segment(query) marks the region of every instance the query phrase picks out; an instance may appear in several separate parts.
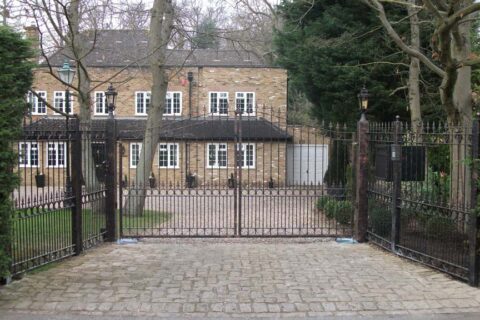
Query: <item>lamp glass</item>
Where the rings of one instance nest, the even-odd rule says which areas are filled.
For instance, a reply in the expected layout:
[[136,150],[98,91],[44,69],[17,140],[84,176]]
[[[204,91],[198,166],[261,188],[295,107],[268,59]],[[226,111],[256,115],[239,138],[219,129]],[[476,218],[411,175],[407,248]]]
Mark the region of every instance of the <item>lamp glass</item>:
[[359,105],[361,110],[367,110],[368,108],[368,102],[369,95],[368,91],[364,85],[359,94],[357,96],[359,101]]
[[61,81],[68,84],[68,85],[72,84],[74,76],[75,76],[75,70],[71,68],[71,67],[68,61],[65,61],[62,67],[58,69],[58,74]]
[[105,93],[107,103],[108,107],[110,105],[115,105],[115,102],[117,94],[118,94],[112,84],[110,84],[107,90]]

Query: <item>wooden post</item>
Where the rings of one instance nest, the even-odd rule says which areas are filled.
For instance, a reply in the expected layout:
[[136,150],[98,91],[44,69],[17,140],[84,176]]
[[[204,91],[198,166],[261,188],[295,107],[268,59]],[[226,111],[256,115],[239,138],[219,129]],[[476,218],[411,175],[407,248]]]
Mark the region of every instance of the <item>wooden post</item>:
[[392,202],[391,207],[392,219],[391,242],[391,248],[394,253],[395,251],[400,239],[400,227],[401,211],[400,207],[401,201],[401,191],[402,169],[401,134],[401,123],[397,115],[394,127],[393,140],[393,144],[391,147],[392,175],[393,184],[392,189]]
[[82,133],[80,130],[80,120],[77,118],[74,125],[72,138],[71,158],[71,166],[72,170],[71,174],[72,182],[72,194],[73,198],[72,215],[72,242],[74,245],[74,251],[75,255],[79,255],[83,251],[82,214],[82,141]]
[[479,119],[474,119],[472,126],[472,144],[471,148],[472,156],[471,181],[471,212],[468,217],[469,251],[469,284],[473,286],[478,286],[479,281],[480,265],[479,223],[480,221],[477,210],[477,191],[478,173],[479,167],[477,162],[479,155]]
[[369,125],[363,112],[361,118],[357,124],[358,136],[358,148],[356,168],[356,201],[354,221],[354,237],[357,242],[365,242],[367,239],[368,217],[368,196],[367,192],[368,182],[368,131]]
[[106,188],[106,241],[112,242],[117,240],[117,232],[116,223],[117,219],[116,214],[117,203],[116,192],[116,176],[117,178],[116,169],[116,122],[113,116],[113,110],[109,110],[109,116],[106,122]]

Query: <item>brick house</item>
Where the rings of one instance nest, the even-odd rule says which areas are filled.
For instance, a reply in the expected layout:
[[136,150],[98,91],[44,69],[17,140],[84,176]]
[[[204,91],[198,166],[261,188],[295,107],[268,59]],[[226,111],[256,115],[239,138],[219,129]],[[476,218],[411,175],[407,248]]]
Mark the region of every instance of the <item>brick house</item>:
[[[192,50],[169,50],[167,60],[169,82],[161,133],[152,169],[153,174],[159,183],[166,186],[180,186],[185,184],[188,176],[194,176],[199,185],[226,185],[234,172],[235,134],[241,128],[242,141],[239,159],[244,181],[252,185],[267,185],[273,182],[279,186],[288,183],[321,183],[323,172],[304,179],[295,164],[297,155],[308,150],[314,139],[321,145],[325,143],[323,138],[306,130],[287,126],[287,73],[285,69],[272,66],[247,52],[204,49]],[[145,56],[147,44],[146,33],[121,30],[107,30],[100,33],[97,42],[103,44],[90,53],[87,60],[93,86],[107,80],[92,91],[92,105],[90,109],[93,126],[101,126],[107,116],[104,93],[111,79],[118,93],[115,112],[119,142],[125,151],[121,159],[123,175],[128,182],[134,181],[150,100],[151,76]],[[64,163],[64,146],[60,143],[31,142],[19,145],[22,164],[35,170],[44,167],[61,170]],[[47,65],[41,65],[35,70],[33,89],[56,107],[74,114],[79,112],[75,97],[71,101],[71,110],[65,110],[64,95],[65,87],[50,74]],[[40,130],[59,130],[64,127],[64,119],[50,110],[32,94],[27,97],[32,107],[30,128]],[[51,57],[50,63],[54,69],[58,68],[68,56],[60,51]],[[326,166],[326,149],[316,166]],[[241,117],[234,118],[236,109],[241,113]],[[298,149],[303,140],[307,149]]]

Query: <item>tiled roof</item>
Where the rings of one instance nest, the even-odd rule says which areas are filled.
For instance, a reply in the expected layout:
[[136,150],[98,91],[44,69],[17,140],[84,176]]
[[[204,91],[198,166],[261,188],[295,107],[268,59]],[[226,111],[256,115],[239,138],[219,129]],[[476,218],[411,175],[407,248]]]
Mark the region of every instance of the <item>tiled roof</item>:
[[[164,119],[161,125],[160,139],[165,140],[209,140],[221,141],[234,140],[235,136],[235,120],[231,118],[208,118]],[[277,126],[263,119],[251,118],[244,118],[241,122],[242,139],[246,141],[263,140],[270,140],[275,141],[291,139],[291,135]],[[49,136],[58,137],[65,129],[65,119],[59,118],[43,118],[25,127],[24,134],[27,137],[39,137],[44,138]],[[122,140],[142,140],[146,124],[146,119],[134,119],[118,118],[117,123],[118,137]],[[104,130],[106,123],[106,119],[92,119],[91,130],[98,132]]]
[[[149,67],[147,56],[148,40],[147,30],[101,30],[95,35],[86,35],[84,41],[88,41],[94,49],[87,55],[86,64],[91,67],[112,67],[125,66],[129,65],[143,67]],[[172,67],[178,66],[193,67],[213,66],[224,67],[269,67],[264,60],[252,53],[242,50],[192,49],[194,50],[168,50],[166,65]],[[72,59],[72,54],[67,50],[61,49],[50,57],[50,64],[54,66],[59,66],[63,63],[65,59]]]

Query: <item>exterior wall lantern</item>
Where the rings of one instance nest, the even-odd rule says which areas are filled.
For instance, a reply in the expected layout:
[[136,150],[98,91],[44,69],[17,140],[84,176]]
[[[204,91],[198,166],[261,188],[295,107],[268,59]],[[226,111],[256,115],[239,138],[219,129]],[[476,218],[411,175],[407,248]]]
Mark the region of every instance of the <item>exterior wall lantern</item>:
[[115,110],[115,106],[116,98],[118,94],[117,92],[111,83],[110,84],[107,90],[108,91],[105,91],[106,102],[107,104],[109,115],[113,115],[113,111]]

